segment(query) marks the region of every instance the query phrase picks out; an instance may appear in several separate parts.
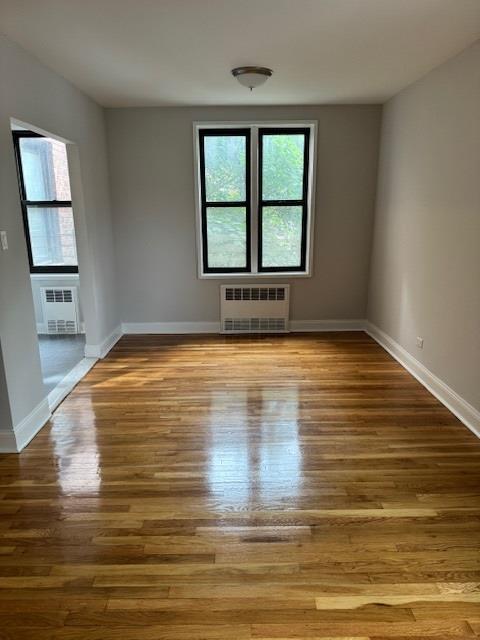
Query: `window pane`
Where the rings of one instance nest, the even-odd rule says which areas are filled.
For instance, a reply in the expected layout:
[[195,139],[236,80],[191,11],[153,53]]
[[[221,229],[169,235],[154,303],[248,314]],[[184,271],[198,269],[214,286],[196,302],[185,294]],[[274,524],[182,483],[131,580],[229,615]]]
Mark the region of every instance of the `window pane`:
[[204,136],[206,202],[246,201],[246,136],[224,136]]
[[58,200],[71,201],[66,145],[58,141],[47,138],[30,138],[20,138],[20,154],[27,200]]
[[77,256],[72,208],[56,208],[28,207],[28,221],[31,245],[33,266],[77,266]]
[[263,135],[262,192],[263,200],[300,200],[303,196],[304,148],[306,137],[302,134],[286,134],[273,134]]
[[302,206],[264,206],[262,216],[262,267],[299,267],[301,263],[302,216]]
[[247,264],[246,248],[247,244],[246,223],[246,209],[242,207],[208,207],[207,212],[208,267],[213,268],[244,268]]

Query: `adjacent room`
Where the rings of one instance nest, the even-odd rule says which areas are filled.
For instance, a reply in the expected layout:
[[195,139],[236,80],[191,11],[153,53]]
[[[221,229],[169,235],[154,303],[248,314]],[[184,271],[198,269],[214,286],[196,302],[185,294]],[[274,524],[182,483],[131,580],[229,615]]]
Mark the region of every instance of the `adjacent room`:
[[29,265],[43,383],[49,394],[55,391],[72,369],[84,359],[85,347],[85,338],[82,331],[79,292],[78,260],[73,216],[66,144],[18,126],[12,125],[12,132]]
[[12,640],[345,640],[480,638],[480,0],[21,0],[0,0],[0,636]]

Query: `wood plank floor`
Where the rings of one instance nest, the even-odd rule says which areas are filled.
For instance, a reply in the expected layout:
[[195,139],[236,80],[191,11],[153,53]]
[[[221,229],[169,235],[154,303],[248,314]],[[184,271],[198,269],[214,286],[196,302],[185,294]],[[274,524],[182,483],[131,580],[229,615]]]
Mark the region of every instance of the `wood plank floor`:
[[360,332],[267,337],[165,336],[124,337],[105,360],[99,362],[56,412],[51,421],[21,455],[0,455],[0,640],[220,640],[462,638],[480,637],[480,441],[369,337]]

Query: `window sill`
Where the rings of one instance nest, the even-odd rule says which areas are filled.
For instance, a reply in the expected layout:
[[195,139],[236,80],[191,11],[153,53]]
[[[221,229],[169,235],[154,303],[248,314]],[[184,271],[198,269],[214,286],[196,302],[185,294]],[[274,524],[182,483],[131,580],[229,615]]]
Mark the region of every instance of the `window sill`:
[[226,274],[218,273],[206,274],[202,273],[198,275],[198,279],[216,279],[220,280],[237,279],[261,279],[266,278],[270,280],[273,278],[308,278],[312,277],[312,272],[300,272],[296,271],[294,272],[274,272],[248,273],[244,272],[240,273],[224,273]]
[[33,279],[45,280],[54,279],[79,279],[79,273],[41,273],[35,272],[37,273],[30,273],[30,278]]

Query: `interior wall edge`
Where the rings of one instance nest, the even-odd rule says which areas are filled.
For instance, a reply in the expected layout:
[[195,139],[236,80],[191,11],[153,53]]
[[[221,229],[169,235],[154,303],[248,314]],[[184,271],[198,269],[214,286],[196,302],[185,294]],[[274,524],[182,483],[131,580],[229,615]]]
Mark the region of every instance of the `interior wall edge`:
[[0,431],[0,453],[20,453],[42,428],[51,417],[51,412],[47,396],[45,396],[21,422],[14,426],[13,431]]
[[122,326],[118,325],[110,335],[105,338],[101,343],[97,344],[85,344],[85,358],[96,358],[103,359],[113,347],[116,343],[122,336]]
[[[480,306],[478,239],[480,235],[478,168],[480,161],[480,132],[478,114],[480,86],[477,80],[480,60],[480,39],[459,54],[448,60],[390,99],[383,107],[380,159],[370,267],[367,318],[419,360],[478,412],[480,408],[480,334],[477,329]],[[425,340],[425,349],[417,351],[416,339]]]
[[14,432],[8,428],[0,429],[0,453],[18,453],[16,441]]
[[[0,153],[1,175],[0,180],[2,229],[8,233],[8,251],[0,251],[0,317],[2,358],[0,362],[0,430],[11,431],[15,439],[20,424],[27,430],[20,433],[22,447],[27,437],[35,414],[39,421],[38,407],[48,405],[42,378],[28,260],[21,211],[11,131],[12,119],[73,143],[67,147],[77,150],[76,156],[81,164],[81,190],[86,218],[85,225],[77,225],[78,214],[75,219],[77,239],[83,227],[88,227],[89,250],[81,261],[80,274],[83,292],[88,286],[88,278],[94,290],[90,297],[96,299],[95,313],[87,319],[87,333],[93,325],[90,342],[100,343],[119,324],[120,316],[116,299],[116,285],[110,200],[107,179],[107,153],[105,139],[104,111],[100,106],[17,44],[0,33]],[[13,448],[12,436],[1,437],[3,445]],[[73,196],[74,208],[78,211],[78,197]],[[71,188],[75,187],[71,178]]]

